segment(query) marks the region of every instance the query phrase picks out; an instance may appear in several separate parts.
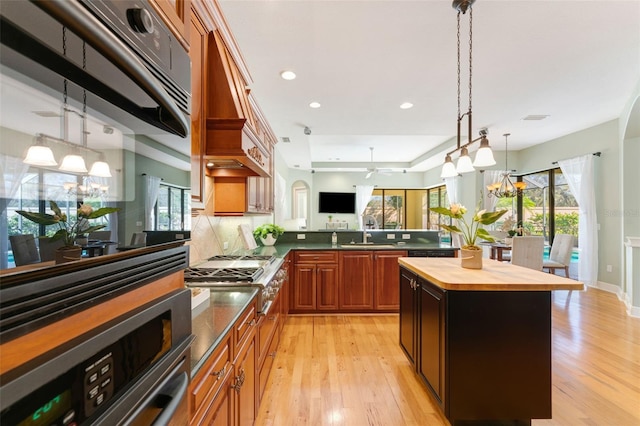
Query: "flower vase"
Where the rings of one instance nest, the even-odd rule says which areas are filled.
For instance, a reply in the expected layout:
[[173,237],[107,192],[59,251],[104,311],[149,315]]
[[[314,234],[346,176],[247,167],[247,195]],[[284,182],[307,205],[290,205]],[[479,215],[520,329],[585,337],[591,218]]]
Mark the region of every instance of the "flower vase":
[[263,237],[260,238],[263,245],[266,246],[273,246],[275,243],[277,239],[273,237],[273,234],[267,234],[267,236],[263,238]]
[[472,250],[461,248],[461,267],[469,269],[482,269],[482,261],[483,251],[480,249]]
[[55,254],[55,264],[60,264],[80,260],[82,253],[82,248],[78,246],[64,246],[56,249]]

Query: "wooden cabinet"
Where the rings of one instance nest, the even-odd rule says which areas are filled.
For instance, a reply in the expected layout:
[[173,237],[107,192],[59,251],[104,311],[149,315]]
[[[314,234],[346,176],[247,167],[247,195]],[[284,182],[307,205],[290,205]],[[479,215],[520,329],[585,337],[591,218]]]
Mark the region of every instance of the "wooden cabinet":
[[450,423],[530,424],[530,419],[551,418],[551,291],[504,291],[444,290],[433,282],[401,267],[400,272],[400,345],[414,365],[416,374],[420,377]]
[[259,352],[257,357],[258,361],[258,367],[256,372],[257,380],[257,405],[259,406],[274,359],[276,355],[276,348],[279,341],[279,325],[281,321],[280,312],[281,295],[278,294],[272,304],[267,314],[260,317],[258,324],[259,331],[257,335]]
[[191,69],[192,95],[191,128],[191,196],[193,209],[203,209],[205,200],[204,189],[204,172],[205,168],[204,157],[205,136],[206,130],[204,100],[207,89],[206,71],[208,30],[196,11],[191,8],[190,21],[190,56],[192,64]]
[[445,383],[444,379],[445,365],[444,349],[445,345],[445,310],[444,291],[426,281],[419,279],[417,291],[419,295],[419,339],[420,344],[419,351],[419,360],[417,364],[418,373],[431,388],[437,399],[442,404],[445,397]]
[[192,379],[189,385],[189,409],[191,421],[190,425],[252,425],[257,412],[256,389],[256,328],[257,323],[256,312],[256,304],[254,300],[240,316],[203,366]]
[[401,250],[396,250],[392,251],[374,251],[373,256],[373,272],[374,310],[381,311],[398,312],[400,303],[399,298],[400,287],[399,282],[399,267],[398,258],[407,256],[407,251]]
[[253,213],[269,213],[273,212],[274,197],[272,179],[271,177],[247,177],[247,211]]
[[340,272],[339,299],[339,308],[342,310],[373,310],[373,255],[372,251],[344,251],[340,253],[340,260],[339,264]]
[[323,311],[332,311],[338,309],[338,255],[336,251],[300,251],[295,253],[293,271],[294,269],[293,289],[291,295],[291,310],[298,312]]
[[166,24],[179,42],[185,50],[189,51],[190,47],[190,36],[189,15],[191,7],[191,0],[149,0],[150,3]]
[[416,363],[417,337],[416,332],[418,325],[417,311],[418,307],[417,286],[417,274],[400,267],[399,278],[400,305],[399,308],[399,323],[400,345],[403,350],[412,364]]

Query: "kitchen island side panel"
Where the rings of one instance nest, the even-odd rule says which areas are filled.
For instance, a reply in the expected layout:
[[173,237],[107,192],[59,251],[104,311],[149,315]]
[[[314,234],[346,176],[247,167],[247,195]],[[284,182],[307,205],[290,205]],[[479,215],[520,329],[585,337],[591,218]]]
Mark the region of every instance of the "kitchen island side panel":
[[446,334],[447,359],[445,363],[447,383],[445,414],[452,422],[459,420],[524,419],[551,418],[551,291],[447,291]]

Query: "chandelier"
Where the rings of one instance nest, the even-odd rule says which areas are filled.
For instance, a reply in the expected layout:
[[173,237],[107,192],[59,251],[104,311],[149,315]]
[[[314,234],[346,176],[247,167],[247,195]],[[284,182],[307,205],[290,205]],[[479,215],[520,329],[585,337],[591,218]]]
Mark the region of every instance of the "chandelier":
[[[488,167],[496,164],[486,135],[488,133],[486,129],[481,129],[479,138],[472,140],[472,24],[472,6],[475,0],[454,0],[452,6],[458,11],[457,16],[457,105],[458,109],[457,114],[457,148],[447,153],[445,159],[441,175],[442,178],[453,177],[459,174],[475,171],[475,167]],[[461,62],[460,57],[460,13],[464,14],[469,9],[469,94],[468,111],[463,114],[461,112],[460,66]],[[468,142],[461,146],[461,122],[466,115],[468,126]],[[472,162],[468,152],[468,146],[480,140],[480,146],[476,154],[475,161]],[[458,151],[460,151],[460,156],[456,167],[453,163],[451,155]]]
[[502,175],[502,180],[487,186],[488,195],[498,198],[513,198],[522,195],[522,191],[526,188],[526,183],[522,182],[512,182],[511,175],[508,165],[508,147],[507,140],[511,133],[505,133],[505,171]]

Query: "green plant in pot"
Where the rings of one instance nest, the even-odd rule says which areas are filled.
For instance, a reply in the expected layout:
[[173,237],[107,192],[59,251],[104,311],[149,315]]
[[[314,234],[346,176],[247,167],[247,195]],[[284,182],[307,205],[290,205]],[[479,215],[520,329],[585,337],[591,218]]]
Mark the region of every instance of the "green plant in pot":
[[449,208],[441,207],[436,207],[430,208],[431,211],[451,218],[457,221],[459,226],[452,224],[453,225],[439,224],[440,227],[450,232],[461,234],[465,243],[461,248],[462,266],[472,269],[480,269],[482,266],[482,249],[477,244],[478,239],[490,242],[495,242],[495,238],[479,225],[488,225],[497,221],[508,210],[502,210],[491,212],[476,209],[471,221],[468,223],[464,216],[467,210],[464,206],[454,203]]
[[64,213],[61,210],[55,201],[50,201],[50,208],[54,214],[34,212],[19,210],[15,212],[32,221],[41,225],[57,225],[58,229],[51,238],[52,241],[63,240],[63,246],[58,250],[63,251],[71,251],[75,253],[60,257],[66,260],[79,259],[81,252],[81,248],[76,245],[76,239],[80,237],[101,229],[107,225],[91,225],[88,220],[98,218],[111,213],[117,212],[120,208],[104,207],[94,210],[92,206],[88,204],[80,204],[77,209],[77,216],[74,221]]
[[255,238],[260,240],[264,246],[270,246],[274,245],[278,237],[282,235],[285,231],[284,228],[274,224],[266,224],[258,226],[254,229],[253,234]]

